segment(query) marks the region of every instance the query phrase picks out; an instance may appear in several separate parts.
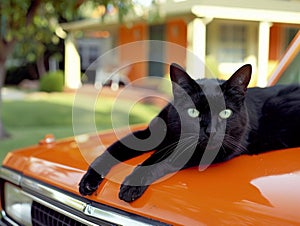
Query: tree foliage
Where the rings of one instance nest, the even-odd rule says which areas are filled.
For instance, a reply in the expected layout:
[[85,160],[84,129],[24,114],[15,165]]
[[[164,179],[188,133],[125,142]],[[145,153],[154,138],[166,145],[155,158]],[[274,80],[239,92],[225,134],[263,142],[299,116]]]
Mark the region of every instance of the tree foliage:
[[[55,35],[55,30],[60,20],[68,21],[77,17],[77,11],[78,3],[74,0],[65,1],[45,0],[41,1],[41,0],[4,0],[0,2],[0,13],[1,17],[0,32],[0,47],[5,48],[18,43],[17,47],[17,56],[25,56],[28,60],[33,61],[40,56],[45,50],[45,44],[52,43],[57,44],[59,40]],[[9,47],[6,57],[13,52]]]
[[5,58],[12,53],[12,46],[15,47],[17,42],[17,51],[15,52],[15,56],[20,57],[20,56],[30,61],[35,61],[45,50],[45,46],[48,44],[56,44],[59,42],[59,38],[55,34],[55,30],[60,22],[65,22],[80,19],[82,16],[80,8],[87,3],[91,4],[93,8],[95,8],[100,5],[104,6],[106,10],[103,17],[109,13],[111,7],[117,8],[120,20],[122,20],[125,15],[132,12],[133,5],[132,0],[65,0],[61,1],[51,0],[0,0],[0,48],[4,51],[0,60]]
[[1,90],[6,72],[6,66],[7,60],[15,48],[17,56],[22,57],[30,61],[38,61],[45,51],[47,44],[57,44],[59,40],[55,35],[55,30],[60,22],[65,22],[81,18],[79,8],[88,1],[96,5],[104,5],[107,10],[108,5],[112,5],[119,8],[119,17],[129,12],[128,10],[132,5],[131,0],[63,0],[59,1],[55,0],[1,0],[0,3],[0,138],[6,136],[1,118]]

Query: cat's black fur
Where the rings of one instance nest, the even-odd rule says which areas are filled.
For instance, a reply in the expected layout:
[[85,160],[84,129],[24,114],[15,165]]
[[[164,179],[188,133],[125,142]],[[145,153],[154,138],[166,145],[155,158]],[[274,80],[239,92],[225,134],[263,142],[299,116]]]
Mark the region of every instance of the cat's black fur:
[[[256,154],[277,149],[300,146],[299,132],[300,124],[300,85],[282,86],[277,86],[266,88],[247,88],[251,75],[251,65],[245,65],[233,74],[229,80],[223,81],[204,79],[195,81],[178,65],[172,64],[170,68],[170,74],[172,82],[174,101],[166,106],[151,122],[145,130],[134,132],[113,144],[100,156],[93,162],[81,180],[79,190],[82,195],[89,195],[93,193],[111,168],[120,161],[124,161],[142,154],[146,151],[156,150],[147,160],[138,166],[134,170],[124,181],[120,189],[119,198],[127,202],[131,202],[140,197],[151,183],[167,174],[189,167],[225,161],[242,154]],[[139,138],[140,151],[137,147],[135,138]],[[222,116],[220,112],[225,113],[226,117]],[[229,112],[223,111],[229,108]]]

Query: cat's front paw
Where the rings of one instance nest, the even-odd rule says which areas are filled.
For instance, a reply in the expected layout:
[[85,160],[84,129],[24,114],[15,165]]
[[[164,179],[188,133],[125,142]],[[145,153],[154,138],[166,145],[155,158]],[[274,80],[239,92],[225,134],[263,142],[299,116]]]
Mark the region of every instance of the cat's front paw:
[[79,184],[79,190],[80,194],[84,196],[89,195],[96,191],[100,183],[102,182],[103,178],[103,177],[93,170],[89,170],[82,178]]
[[132,202],[139,198],[144,193],[148,186],[136,186],[126,185],[122,184],[120,189],[119,196],[120,199],[125,201],[128,202]]

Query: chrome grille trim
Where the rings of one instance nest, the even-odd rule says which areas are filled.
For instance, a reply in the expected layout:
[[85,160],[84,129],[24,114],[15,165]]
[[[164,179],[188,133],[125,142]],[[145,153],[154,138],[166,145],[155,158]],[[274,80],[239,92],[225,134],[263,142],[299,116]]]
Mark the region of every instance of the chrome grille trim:
[[119,225],[128,226],[150,226],[153,224],[148,224],[138,221],[131,219],[128,217],[123,216],[119,214],[113,213],[113,214],[101,209],[93,207],[92,205],[87,205],[86,210],[85,208],[84,214],[108,221],[109,222],[114,223]]
[[[8,222],[11,226],[20,226],[12,220],[7,216],[5,211],[3,210],[2,209],[1,213],[4,220]],[[8,226],[5,224],[1,224],[3,222],[0,222],[0,224],[2,226],[3,225],[4,226]]]
[[22,178],[20,185],[24,188],[31,190],[58,202],[59,202],[79,211],[84,213],[85,215],[94,217],[98,219],[110,222],[116,224],[120,224],[121,221],[123,225],[133,226],[135,225],[144,226],[148,226],[151,224],[146,224],[142,222],[131,219],[129,217],[116,213],[101,209],[94,207],[91,205],[84,202],[78,200],[62,193],[54,189],[48,187],[30,179],[26,178]]
[[0,178],[1,178],[14,184],[19,186],[20,184],[21,178],[22,180],[22,175],[16,172],[3,167],[0,167]]
[[[130,216],[123,215],[119,213],[95,207],[89,203],[84,202],[77,199],[61,192],[53,188],[48,187],[39,182],[29,178],[24,177],[20,174],[12,170],[0,166],[0,178],[4,179],[19,186],[24,189],[25,189],[24,193],[35,201],[65,215],[70,217],[78,221],[88,225],[97,225],[97,224],[90,222],[75,215],[69,212],[55,206],[31,194],[37,193],[41,197],[45,197],[62,204],[72,208],[73,209],[81,212],[87,216],[93,217],[96,219],[108,222],[109,223],[126,226],[149,226],[154,224],[144,222],[130,218]],[[156,222],[160,225],[167,225],[160,222]]]
[[48,187],[30,179],[26,178],[22,178],[20,184],[22,188],[26,189],[31,190],[39,194],[47,197],[51,199],[66,205],[72,208],[81,212],[83,212],[86,207],[86,203],[76,199],[54,189]]
[[93,226],[97,226],[97,224],[90,222],[75,215],[58,207],[47,202],[30,194],[26,192],[23,193],[33,200],[47,207],[60,213],[77,221],[87,225]]

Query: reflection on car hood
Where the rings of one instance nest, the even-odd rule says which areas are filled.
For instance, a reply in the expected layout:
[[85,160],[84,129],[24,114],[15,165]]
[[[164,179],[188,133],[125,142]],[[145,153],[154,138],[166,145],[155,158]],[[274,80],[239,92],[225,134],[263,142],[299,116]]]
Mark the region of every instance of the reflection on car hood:
[[[299,211],[300,207],[300,148],[284,150],[275,151],[253,156],[241,156],[224,163],[212,165],[205,170],[200,172],[197,167],[183,170],[158,182],[151,185],[141,198],[130,204],[124,202],[118,199],[118,193],[121,181],[130,173],[134,166],[143,161],[149,154],[140,157],[114,167],[100,186],[96,193],[85,198],[130,212],[152,218],[175,225],[224,224],[275,224],[300,223]],[[78,184],[89,164],[104,148],[116,139],[114,132],[106,132],[99,135],[87,135],[77,138],[77,143],[73,138],[50,144],[39,145],[10,153],[4,161],[3,165],[21,172],[25,175],[78,195]]]

